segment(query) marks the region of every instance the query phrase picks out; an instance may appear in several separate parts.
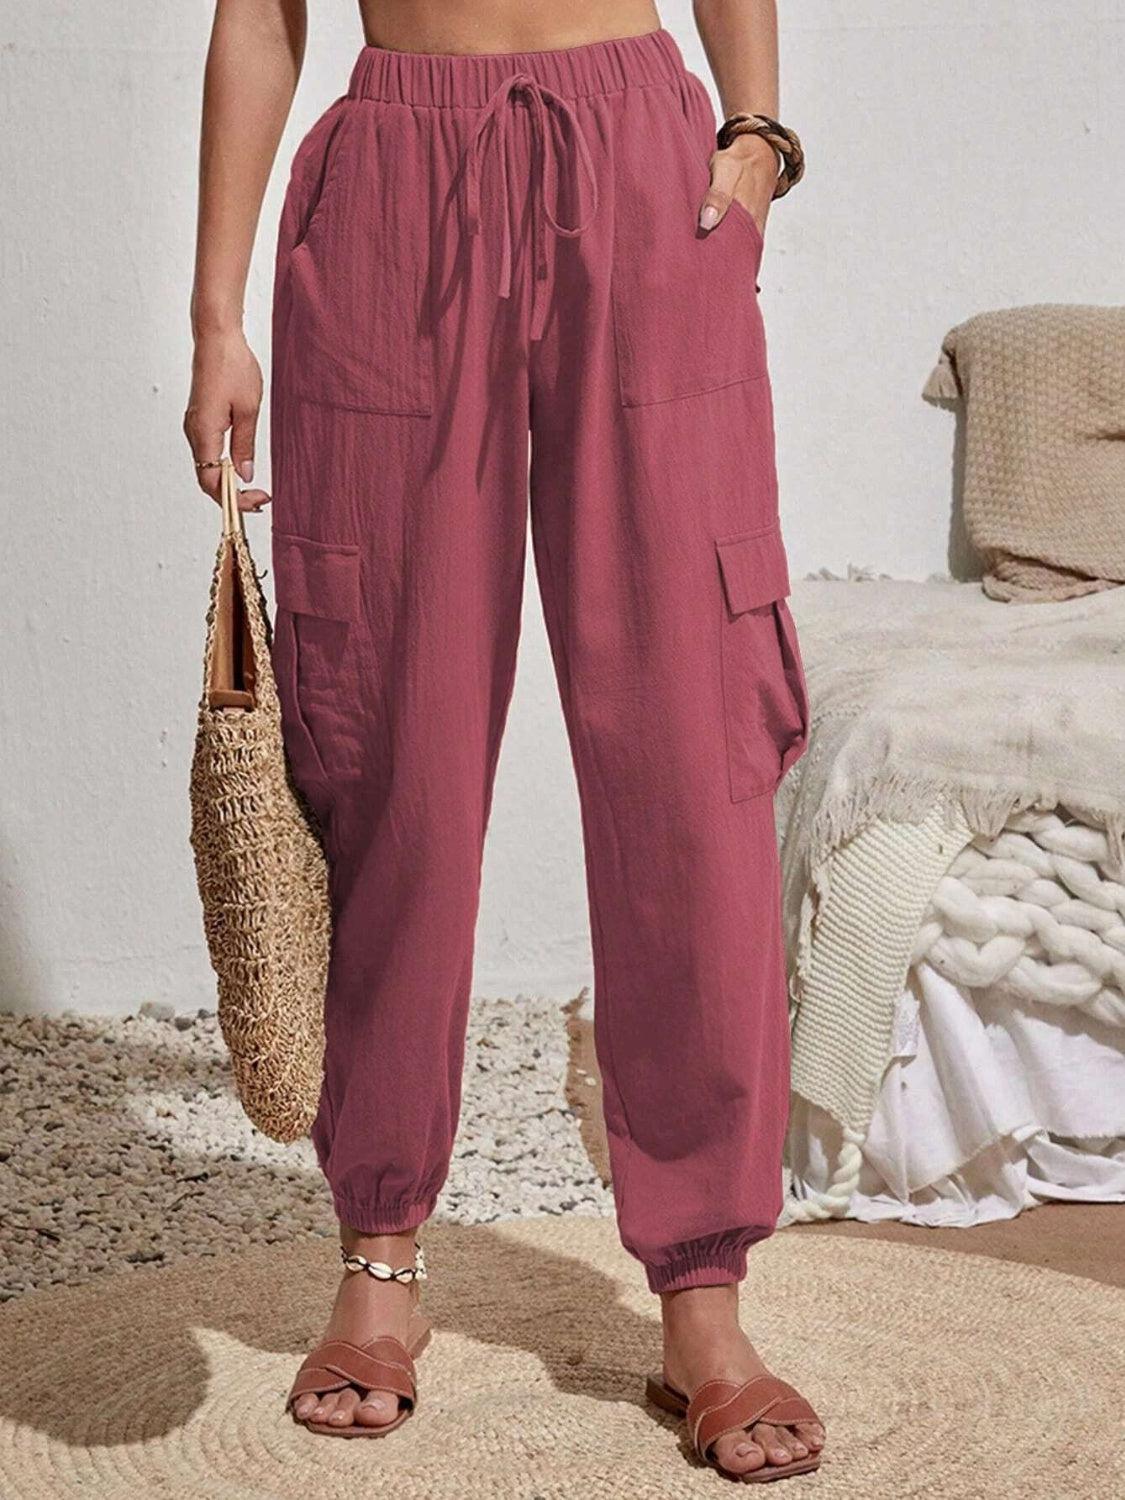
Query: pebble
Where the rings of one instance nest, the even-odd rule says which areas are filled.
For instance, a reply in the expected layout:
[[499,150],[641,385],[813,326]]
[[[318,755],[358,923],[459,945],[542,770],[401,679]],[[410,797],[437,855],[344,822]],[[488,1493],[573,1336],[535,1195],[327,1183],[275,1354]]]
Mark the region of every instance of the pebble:
[[166,1002],[147,1001],[140,1008],[139,1016],[161,1022],[172,1021],[176,1013],[173,1005]]
[[[232,1094],[225,1052],[214,1011],[180,1016],[165,1002],[147,1002],[136,1017],[0,1017],[0,1162],[0,1222],[6,1226],[0,1300],[49,1284],[74,1283],[148,1264],[169,1264],[188,1255],[235,1253],[252,1243],[273,1243],[299,1236],[335,1237],[331,1200],[308,1141],[282,1147],[254,1130]],[[610,1214],[613,1202],[587,1156],[563,1090],[569,1055],[564,1008],[554,999],[474,1000],[466,1049],[465,1092],[459,1136],[438,1217],[463,1224],[547,1213]]]

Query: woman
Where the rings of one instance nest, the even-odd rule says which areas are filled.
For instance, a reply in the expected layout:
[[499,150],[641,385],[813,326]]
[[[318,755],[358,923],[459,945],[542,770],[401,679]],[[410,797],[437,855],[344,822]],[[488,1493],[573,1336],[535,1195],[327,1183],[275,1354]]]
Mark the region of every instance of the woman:
[[[595,961],[596,1027],[620,1234],[663,1304],[664,1368],[649,1397],[688,1416],[699,1453],[733,1476],[765,1480],[817,1466],[824,1433],[810,1406],[771,1376],[738,1325],[738,1290],[749,1246],[770,1234],[780,1207],[780,1156],[788,1102],[788,1036],[771,793],[804,744],[805,704],[777,512],[770,399],[755,281],[767,211],[793,143],[754,119],[734,122],[717,152],[710,104],[647,0],[366,0],[363,48],[348,87],[298,149],[281,224],[275,295],[272,410],[276,664],[290,766],[322,829],[332,877],[334,940],[327,1006],[326,1081],[314,1138],[340,1221],[345,1270],[325,1338],[301,1368],[288,1405],[316,1434],[383,1436],[409,1416],[426,1326],[418,1309],[416,1238],[445,1179],[457,1116],[482,844],[515,662],[529,492],[535,561],[581,794]],[[214,498],[226,429],[238,473],[251,486],[261,378],[240,326],[243,291],[263,191],[298,78],[305,35],[305,0],[218,0],[205,89],[193,387],[185,423],[202,487]],[[698,24],[728,116],[777,113],[774,0],[697,0]],[[248,486],[240,503],[256,510],[270,497]]]

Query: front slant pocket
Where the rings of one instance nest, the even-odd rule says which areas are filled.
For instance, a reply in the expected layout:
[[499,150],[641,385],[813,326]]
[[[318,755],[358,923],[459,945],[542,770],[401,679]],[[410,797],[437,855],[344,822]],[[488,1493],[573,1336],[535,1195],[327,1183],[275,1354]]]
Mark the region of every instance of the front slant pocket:
[[788,569],[780,530],[775,525],[763,531],[716,542],[722,593],[721,661],[731,799],[737,801],[775,792],[786,771],[803,754],[808,738],[808,701],[795,627],[786,600],[789,593]]
[[354,765],[360,747],[356,713],[360,684],[357,635],[360,627],[360,553],[355,545],[326,543],[274,531],[273,550],[277,612],[273,646],[273,663],[279,691],[286,753],[294,783],[305,796],[322,824],[327,822],[336,787]]
[[706,127],[700,125],[700,104],[688,79],[683,100],[677,88],[660,86],[638,91],[619,127],[615,148],[615,204],[612,305],[621,404],[630,409],[697,395],[767,375],[765,333],[755,287],[763,243],[751,216],[735,204],[712,232],[705,234],[698,229],[698,214],[710,181]]
[[[279,260],[279,304],[285,311],[274,326],[281,387],[296,399],[345,410],[396,416],[429,417],[432,407],[433,373],[429,297],[430,238],[428,217],[415,197],[406,212],[392,201],[396,183],[427,180],[425,163],[415,161],[419,148],[417,134],[406,129],[407,111],[392,112],[372,101],[347,100],[343,108],[352,112],[338,127],[327,184],[308,218],[303,233]],[[393,182],[387,163],[395,163]]]

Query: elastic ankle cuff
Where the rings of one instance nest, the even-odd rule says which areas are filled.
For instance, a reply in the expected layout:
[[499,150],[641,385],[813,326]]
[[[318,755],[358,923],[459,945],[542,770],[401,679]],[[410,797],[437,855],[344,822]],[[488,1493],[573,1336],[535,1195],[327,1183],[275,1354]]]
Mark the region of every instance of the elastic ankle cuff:
[[333,1192],[333,1200],[338,1219],[350,1228],[364,1235],[390,1235],[407,1233],[416,1229],[432,1215],[436,1202],[436,1195],[421,1199],[405,1200],[383,1204],[360,1203],[340,1193]]
[[644,1264],[650,1290],[655,1293],[683,1290],[688,1288],[739,1282],[746,1276],[747,1248],[772,1234],[771,1226],[766,1229],[745,1230],[730,1236],[711,1236],[672,1247],[667,1259]]
[[742,1251],[724,1255],[711,1253],[700,1256],[684,1256],[662,1266],[645,1266],[649,1289],[654,1293],[670,1292],[696,1287],[734,1283],[742,1280],[746,1273],[746,1251]]

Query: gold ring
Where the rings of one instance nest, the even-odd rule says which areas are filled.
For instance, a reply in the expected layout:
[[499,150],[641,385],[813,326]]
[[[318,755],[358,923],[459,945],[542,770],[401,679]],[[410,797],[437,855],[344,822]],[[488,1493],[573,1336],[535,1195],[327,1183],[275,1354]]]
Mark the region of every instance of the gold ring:
[[224,460],[220,458],[219,460],[201,461],[195,462],[195,469],[200,470],[222,467]]

